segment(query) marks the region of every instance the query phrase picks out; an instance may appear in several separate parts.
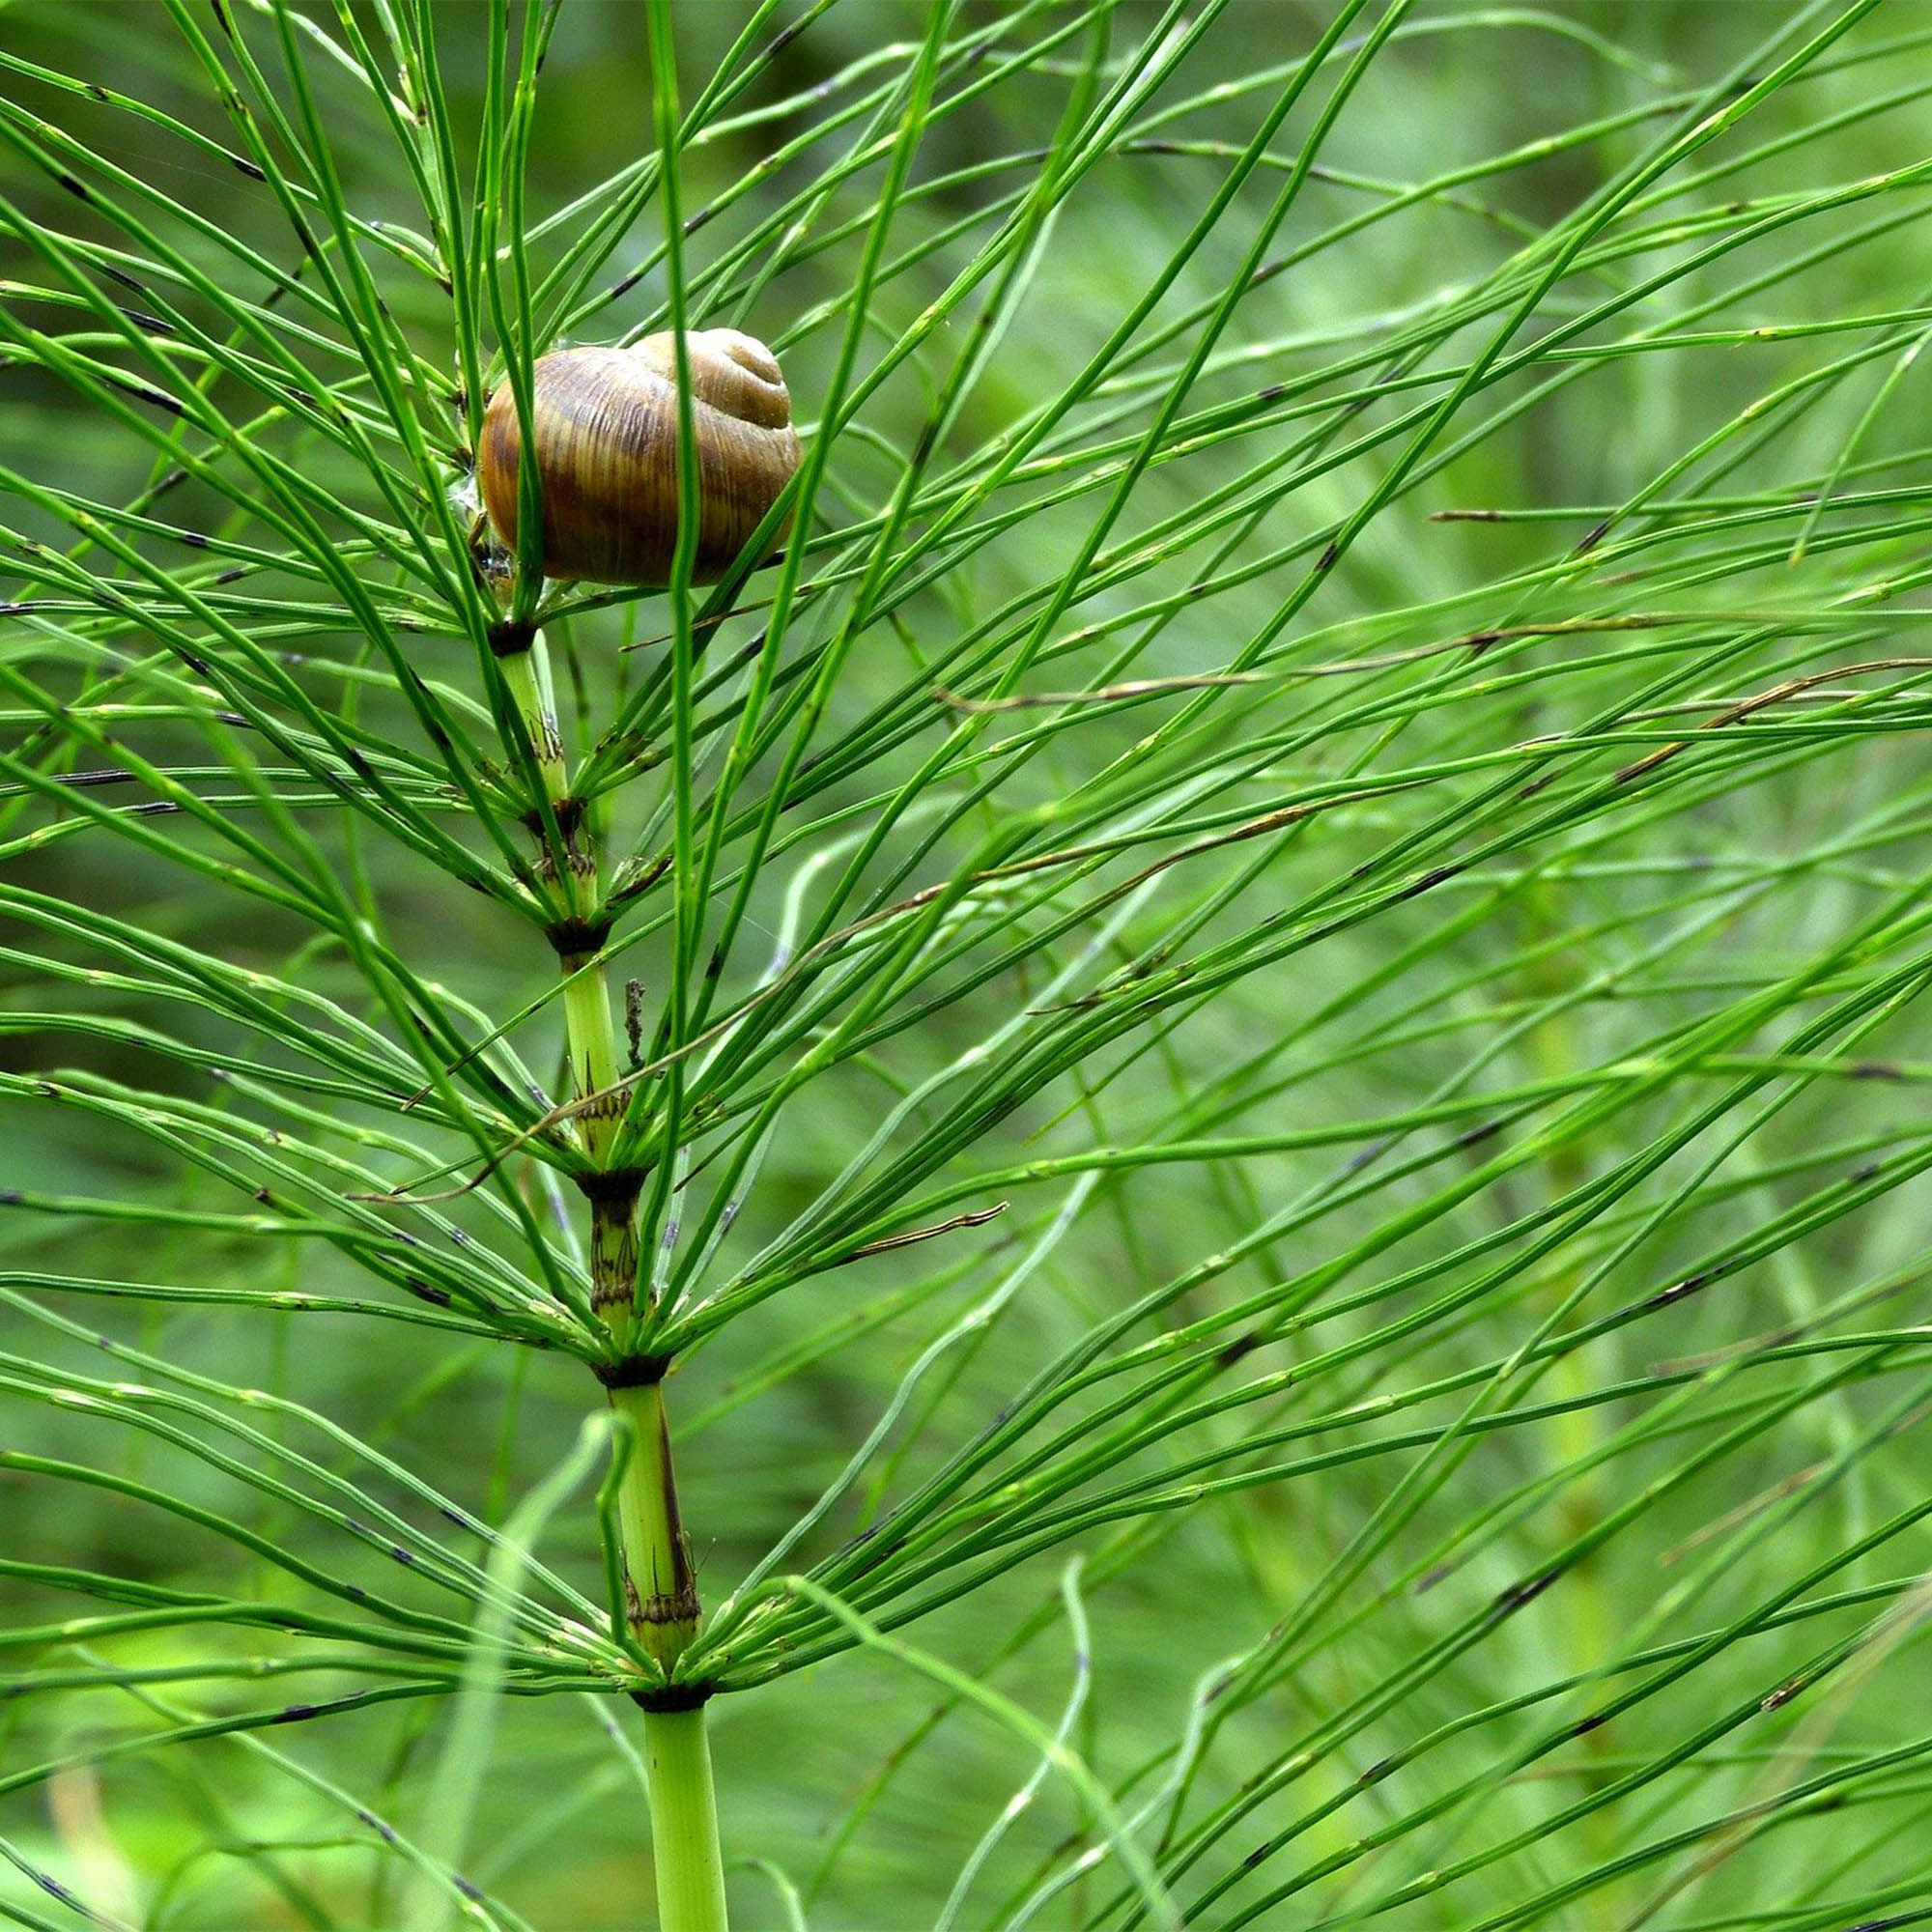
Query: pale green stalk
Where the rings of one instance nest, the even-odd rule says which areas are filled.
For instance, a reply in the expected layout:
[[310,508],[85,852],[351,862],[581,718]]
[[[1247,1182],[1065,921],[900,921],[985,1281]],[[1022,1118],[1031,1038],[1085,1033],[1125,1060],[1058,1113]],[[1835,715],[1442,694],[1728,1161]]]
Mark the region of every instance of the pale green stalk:
[[715,1794],[704,1710],[701,1706],[690,1710],[646,1712],[645,1723],[650,1802],[662,1932],[726,1932],[727,1917]]
[[[639,1323],[637,1217],[641,1173],[612,1165],[625,1097],[615,1094],[580,1115],[584,1147],[601,1175],[585,1191],[590,1209],[592,1305],[610,1331],[615,1358],[607,1376],[607,1400],[633,1435],[616,1506],[623,1541],[625,1590],[632,1638],[668,1674],[696,1633],[700,1606],[681,1517],[662,1384],[665,1364],[631,1355]],[[572,798],[545,644],[539,631],[526,648],[498,660],[542,772],[552,820],[563,843],[565,899],[586,951],[568,938],[557,942],[567,1038],[576,1098],[612,1091],[621,1077],[607,971],[598,953],[603,914],[597,853],[579,803]],[[680,1709],[655,1708],[643,1694],[657,1886],[662,1932],[723,1932],[726,1922],[719,1832],[702,1698]],[[546,864],[555,865],[554,854],[546,840]]]

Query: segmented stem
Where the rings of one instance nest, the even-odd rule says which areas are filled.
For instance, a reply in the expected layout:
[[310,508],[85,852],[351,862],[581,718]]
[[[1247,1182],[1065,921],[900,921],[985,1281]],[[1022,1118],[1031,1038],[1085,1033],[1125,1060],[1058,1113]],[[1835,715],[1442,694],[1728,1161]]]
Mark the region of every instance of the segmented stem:
[[[668,1673],[696,1634],[701,1610],[680,1510],[661,1380],[665,1364],[633,1359],[640,1323],[638,1208],[644,1174],[615,1165],[616,1142],[626,1103],[607,969],[597,956],[605,924],[598,858],[581,803],[572,797],[544,639],[535,632],[526,646],[497,660],[542,774],[547,809],[531,818],[546,874],[563,887],[564,919],[553,932],[564,980],[563,1002],[574,1097],[604,1095],[577,1117],[593,1171],[580,1184],[589,1203],[592,1308],[610,1332],[613,1359],[606,1388],[612,1410],[628,1423],[629,1454],[618,1501],[630,1626],[635,1642]],[[723,1865],[703,1707],[652,1709],[646,1699],[645,1717],[653,1838],[662,1932],[726,1932]]]

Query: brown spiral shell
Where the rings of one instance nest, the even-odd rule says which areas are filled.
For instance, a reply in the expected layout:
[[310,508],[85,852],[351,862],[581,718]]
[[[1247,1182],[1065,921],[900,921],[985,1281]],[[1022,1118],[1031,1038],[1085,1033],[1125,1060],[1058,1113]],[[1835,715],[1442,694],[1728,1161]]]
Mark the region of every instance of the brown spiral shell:
[[[677,420],[673,337],[662,332],[629,347],[574,347],[541,356],[533,368],[534,432],[542,488],[544,574],[554,580],[663,586],[668,582],[678,531]],[[721,328],[687,335],[701,505],[694,582],[715,582],[734,560],[799,465],[801,451],[777,358],[762,343],[734,329]],[[520,434],[513,393],[505,382],[489,400],[476,471],[485,508],[502,543],[517,546]]]

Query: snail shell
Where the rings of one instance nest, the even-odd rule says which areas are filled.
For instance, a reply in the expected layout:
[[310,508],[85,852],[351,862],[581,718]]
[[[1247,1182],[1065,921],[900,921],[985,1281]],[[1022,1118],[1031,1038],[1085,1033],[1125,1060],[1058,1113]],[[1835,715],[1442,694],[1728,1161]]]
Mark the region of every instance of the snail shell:
[[[574,347],[547,354],[533,365],[534,433],[542,490],[544,574],[552,580],[667,585],[678,534],[678,417],[673,336],[661,332],[628,347]],[[791,423],[790,400],[777,359],[763,344],[736,330],[722,328],[687,334],[701,508],[693,581],[713,582],[731,565],[800,463],[800,443]],[[492,396],[486,412],[476,470],[484,504],[502,543],[517,546],[520,434],[512,389],[506,382]]]

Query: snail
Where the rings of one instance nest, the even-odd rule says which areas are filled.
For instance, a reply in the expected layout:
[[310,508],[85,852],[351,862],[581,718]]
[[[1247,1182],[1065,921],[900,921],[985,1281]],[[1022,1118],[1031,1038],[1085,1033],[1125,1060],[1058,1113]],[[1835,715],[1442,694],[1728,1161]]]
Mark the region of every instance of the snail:
[[[669,580],[678,532],[678,421],[674,337],[660,332],[628,347],[572,347],[543,355],[533,367],[533,409],[543,512],[543,571],[549,579],[664,586]],[[732,328],[687,334],[701,506],[693,581],[714,582],[732,563],[800,464],[800,444],[791,423],[790,401],[777,359],[762,343]],[[515,550],[518,526],[520,433],[513,393],[507,381],[492,394],[480,440],[477,476],[485,507],[501,542]]]

